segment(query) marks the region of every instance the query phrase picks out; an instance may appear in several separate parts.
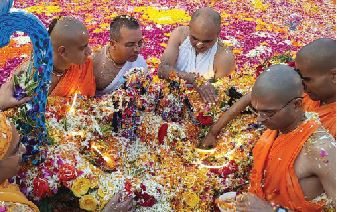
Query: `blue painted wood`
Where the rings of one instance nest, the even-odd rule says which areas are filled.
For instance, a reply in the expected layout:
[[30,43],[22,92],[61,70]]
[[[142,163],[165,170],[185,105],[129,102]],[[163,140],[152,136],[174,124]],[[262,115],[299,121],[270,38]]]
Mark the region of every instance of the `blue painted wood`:
[[23,122],[18,124],[19,129],[23,135],[28,136],[23,138],[23,141],[26,145],[28,151],[25,157],[27,159],[33,156],[31,159],[33,164],[38,164],[43,159],[40,153],[40,147],[48,142],[47,129],[45,123],[45,110],[48,92],[50,81],[50,77],[53,66],[53,55],[52,46],[49,35],[45,27],[39,19],[35,15],[19,10],[10,10],[13,4],[13,0],[0,0],[0,47],[3,47],[9,44],[11,35],[15,32],[20,31],[26,33],[31,39],[33,47],[34,69],[36,70],[33,77],[35,81],[39,83],[36,89],[32,101],[27,104],[29,109],[26,116],[30,116],[34,123],[34,128]]

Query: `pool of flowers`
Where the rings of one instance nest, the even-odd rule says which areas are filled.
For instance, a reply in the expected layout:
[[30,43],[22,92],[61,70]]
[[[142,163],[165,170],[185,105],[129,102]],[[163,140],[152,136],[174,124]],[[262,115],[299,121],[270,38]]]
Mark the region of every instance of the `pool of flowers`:
[[[332,1],[302,1],[290,0],[278,1],[264,0],[198,1],[181,2],[172,0],[144,1],[111,1],[105,0],[95,1],[77,0],[70,3],[64,0],[52,1],[16,0],[14,6],[37,15],[46,26],[52,18],[61,15],[72,15],[80,18],[87,26],[91,36],[90,43],[95,51],[108,41],[109,21],[118,14],[130,14],[138,18],[142,26],[145,43],[142,53],[147,60],[151,71],[147,73],[140,69],[131,69],[125,79],[126,83],[112,94],[92,99],[83,97],[78,94],[68,98],[48,98],[46,120],[51,142],[38,150],[45,158],[44,162],[37,165],[26,163],[14,181],[20,185],[22,191],[32,200],[42,202],[48,199],[51,205],[54,198],[65,188],[73,196],[78,208],[90,211],[99,211],[119,191],[134,197],[137,204],[137,211],[210,211],[215,209],[214,199],[220,194],[227,191],[241,191],[247,188],[249,172],[252,160],[250,151],[264,128],[256,123],[256,117],[248,111],[243,114],[222,130],[217,147],[211,150],[202,150],[197,148],[202,138],[207,132],[210,126],[239,96],[248,92],[253,84],[256,76],[264,67],[272,63],[285,62],[291,65],[291,58],[299,48],[314,39],[322,37],[335,37],[335,6]],[[188,87],[174,75],[167,81],[160,80],[156,74],[157,65],[172,30],[179,25],[187,25],[191,14],[195,9],[208,4],[221,13],[223,26],[220,36],[224,43],[232,47],[237,60],[237,71],[230,76],[213,83],[220,99],[218,105],[208,105],[203,103],[196,92]],[[31,50],[30,38],[18,32],[13,38],[8,46],[1,49],[0,68],[0,83],[4,82],[17,66],[29,57]],[[18,111],[12,111],[8,113],[15,118]],[[24,142],[28,144],[35,144],[33,139]],[[38,151],[28,146],[27,152]]]

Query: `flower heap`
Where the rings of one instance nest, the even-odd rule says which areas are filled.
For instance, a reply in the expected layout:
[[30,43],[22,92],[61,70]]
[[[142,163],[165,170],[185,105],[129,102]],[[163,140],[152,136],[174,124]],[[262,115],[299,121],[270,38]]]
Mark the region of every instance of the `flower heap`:
[[[50,97],[46,115],[49,132],[53,142],[47,149],[45,162],[37,166],[25,165],[16,180],[28,196],[36,200],[56,194],[61,186],[68,187],[79,200],[80,208],[92,211],[99,210],[119,191],[123,191],[125,196],[130,195],[137,201],[137,211],[180,210],[195,210],[208,211],[214,206],[213,201],[218,192],[240,188],[247,183],[247,176],[251,159],[250,152],[260,133],[254,115],[243,115],[224,130],[219,139],[219,146],[210,152],[196,149],[202,133],[206,133],[210,124],[217,120],[221,112],[226,110],[235,97],[228,90],[233,89],[241,93],[247,93],[255,79],[249,75],[234,76],[214,83],[221,103],[213,106],[202,103],[196,91],[187,89],[184,82],[172,75],[169,81],[159,80],[158,76],[140,69],[132,69],[128,74],[123,85],[112,94],[93,99],[84,98],[78,95],[68,98]],[[179,116],[173,115],[179,112]]]

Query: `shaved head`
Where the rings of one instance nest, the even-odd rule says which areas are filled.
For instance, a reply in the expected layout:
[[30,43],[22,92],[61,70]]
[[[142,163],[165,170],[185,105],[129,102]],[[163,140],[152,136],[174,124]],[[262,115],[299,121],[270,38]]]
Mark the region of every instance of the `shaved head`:
[[302,81],[298,73],[294,71],[294,69],[286,65],[273,65],[264,71],[257,79],[252,90],[252,106],[259,112],[258,121],[262,123],[270,129],[285,132],[290,129],[293,124],[301,120],[304,114],[302,103],[303,90]]
[[220,31],[221,23],[221,17],[219,13],[208,7],[203,7],[205,8],[201,8],[195,11],[192,15],[190,23],[196,22],[197,21],[204,29],[208,29],[210,26],[214,26],[218,31]]
[[267,98],[274,98],[279,100],[277,101],[287,101],[292,98],[297,97],[301,97],[303,92],[302,83],[301,79],[298,73],[295,72],[294,69],[286,65],[273,65],[263,72],[257,79],[254,85],[253,90],[253,95],[260,97]]
[[302,78],[305,90],[305,91],[310,97],[312,99],[316,101],[321,101],[322,104],[335,102],[336,96],[336,40],[328,38],[322,38],[314,41],[303,47],[297,54],[295,62],[296,63],[296,67],[300,74]]
[[306,66],[311,67],[310,69],[319,72],[325,72],[331,69],[336,67],[336,40],[335,40],[328,38],[323,38],[315,40],[302,48],[301,48],[296,57],[297,62],[304,62],[305,60]]
[[48,30],[50,34],[51,40],[53,46],[54,58],[54,65],[61,69],[69,68],[70,65],[75,64],[79,65],[84,64],[88,56],[91,55],[91,50],[88,45],[89,41],[89,34],[87,29],[83,23],[79,20],[73,17],[66,16],[60,18],[54,19],[51,23]]
[[221,28],[221,18],[219,14],[211,8],[205,7],[206,8],[201,8],[194,12],[192,16],[191,20],[189,24],[189,33],[191,44],[198,54],[206,51],[212,47],[217,41]]
[[52,42],[54,48],[58,48],[60,46],[65,46],[68,44],[70,44],[76,40],[82,34],[88,34],[88,32],[86,28],[82,22],[77,19],[73,17],[65,16],[67,17],[62,17],[58,19],[53,19],[55,20],[51,23],[55,25],[53,27],[49,29]]

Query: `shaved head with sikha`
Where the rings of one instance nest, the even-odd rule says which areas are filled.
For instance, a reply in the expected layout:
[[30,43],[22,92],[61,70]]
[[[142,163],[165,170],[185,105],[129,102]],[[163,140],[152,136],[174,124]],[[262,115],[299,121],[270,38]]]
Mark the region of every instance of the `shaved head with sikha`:
[[209,27],[213,27],[217,30],[220,31],[221,23],[221,17],[219,13],[210,8],[206,7],[199,9],[193,13],[191,19],[190,24],[193,23],[197,23],[200,27],[204,29],[208,29]]
[[214,45],[219,35],[221,28],[221,17],[219,13],[210,8],[206,7],[205,8],[201,8],[196,11],[192,14],[191,20],[189,24],[190,36],[191,43],[198,53],[204,52]]
[[91,54],[91,50],[88,46],[89,39],[89,35],[87,29],[83,23],[79,20],[73,17],[66,16],[59,19],[54,19],[51,25],[49,30],[54,51],[54,56],[60,67],[60,63],[66,66],[73,64],[83,64],[88,56]]
[[270,129],[276,129],[280,130],[285,129],[303,115],[302,100],[303,91],[302,82],[299,74],[294,71],[294,69],[286,65],[273,65],[264,71],[257,79],[252,90],[252,105],[259,113],[259,120]]
[[322,101],[324,103],[328,103],[335,102],[336,88],[335,78],[336,74],[336,40],[328,38],[322,38],[316,40],[312,42],[300,49],[296,56],[296,67],[300,74],[302,78],[306,93],[314,100],[318,101]]

